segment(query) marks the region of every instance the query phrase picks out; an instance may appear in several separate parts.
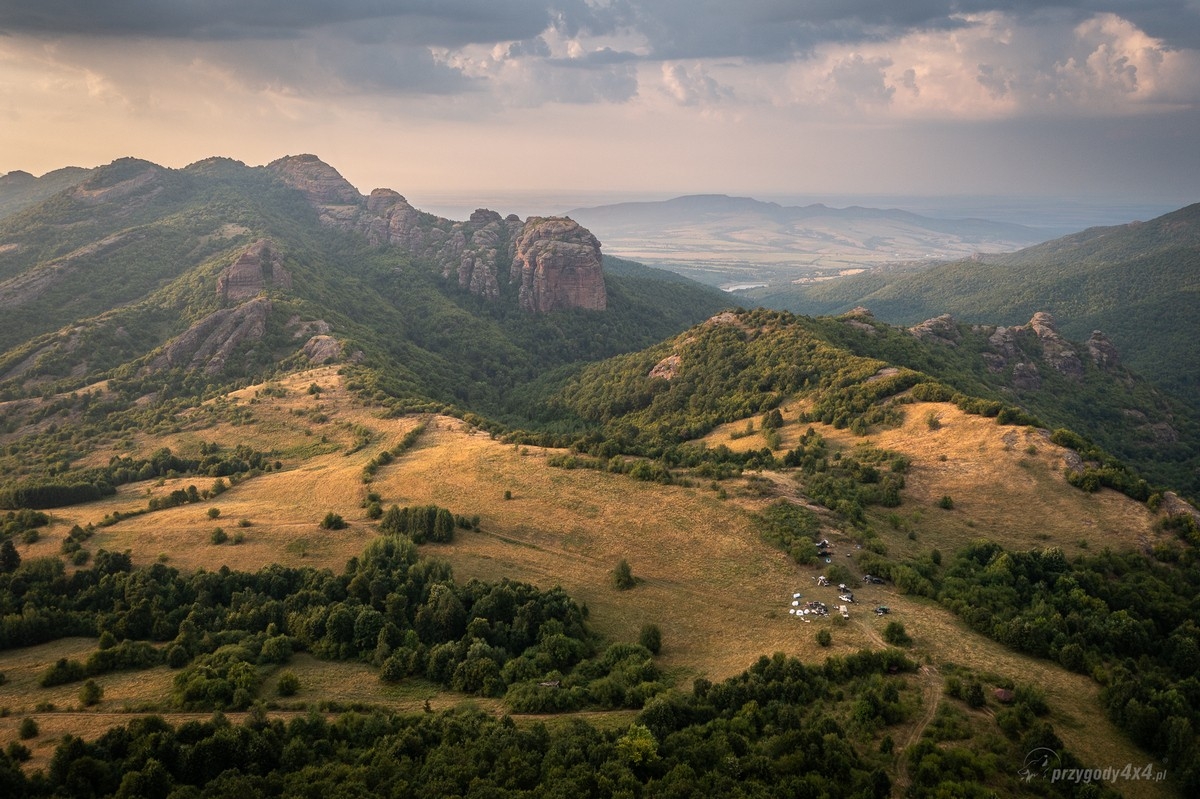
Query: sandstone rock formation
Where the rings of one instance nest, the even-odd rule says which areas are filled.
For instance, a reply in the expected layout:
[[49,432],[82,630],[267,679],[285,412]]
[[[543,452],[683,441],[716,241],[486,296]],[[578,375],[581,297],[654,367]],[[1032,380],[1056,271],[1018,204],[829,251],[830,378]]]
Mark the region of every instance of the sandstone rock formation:
[[343,345],[330,335],[316,335],[309,339],[303,347],[303,352],[314,365],[319,365],[339,360],[343,353]]
[[267,169],[277,174],[285,183],[299,190],[315,205],[360,205],[363,200],[362,195],[332,167],[322,161],[315,155],[306,154],[295,156],[286,156],[268,164]]
[[573,308],[603,310],[606,306],[606,296],[600,261],[600,244],[592,234],[569,218],[530,218],[514,243],[510,280],[519,283],[519,305],[526,311],[545,312]]
[[599,241],[571,219],[533,218],[523,223],[515,214],[504,217],[490,209],[477,209],[467,221],[453,221],[418,211],[393,189],[376,189],[365,199],[338,172],[312,155],[282,157],[267,167],[288,185],[301,191],[318,212],[322,223],[363,233],[372,243],[400,245],[418,258],[433,263],[444,278],[452,278],[466,291],[495,301],[501,297],[504,280],[516,286],[520,307],[537,313],[574,308],[604,310],[606,302]]
[[271,310],[271,302],[264,297],[244,302],[235,308],[223,308],[208,315],[168,343],[148,367],[150,372],[177,367],[202,370],[209,375],[222,371],[236,348],[244,342],[261,340],[265,334],[267,319]]
[[950,314],[943,314],[936,317],[929,319],[909,328],[909,332],[918,339],[927,340],[934,340],[956,346],[961,337],[957,324]]
[[1044,360],[1059,372],[1073,378],[1081,378],[1083,374],[1083,366],[1073,346],[1058,333],[1054,316],[1045,312],[1036,312],[1027,326],[1036,334],[1042,345]]
[[235,262],[225,269],[218,278],[217,293],[223,303],[239,303],[257,296],[269,287],[274,287],[287,290],[292,288],[292,277],[283,265],[281,256],[270,241],[262,238],[246,249]]
[[1108,338],[1099,330],[1094,330],[1086,344],[1088,352],[1093,362],[1102,369],[1108,369],[1118,366],[1120,362],[1118,350]]
[[669,381],[677,375],[682,365],[682,358],[677,354],[673,354],[668,356],[655,365],[647,375],[651,378],[661,378]]

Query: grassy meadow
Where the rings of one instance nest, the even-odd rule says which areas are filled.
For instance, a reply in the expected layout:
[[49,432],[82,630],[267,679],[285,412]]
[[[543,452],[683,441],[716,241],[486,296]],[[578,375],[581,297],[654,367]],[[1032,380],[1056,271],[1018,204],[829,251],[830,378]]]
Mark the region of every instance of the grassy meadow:
[[[595,470],[552,468],[546,463],[553,450],[504,444],[452,417],[386,418],[348,393],[336,371],[327,367],[240,391],[181,417],[177,433],[165,438],[136,437],[122,446],[145,454],[165,445],[186,454],[208,441],[248,444],[279,459],[283,468],[244,480],[210,500],[134,516],[98,528],[85,548],[130,551],[136,565],[162,562],[180,569],[255,569],[273,563],[341,569],[377,533],[362,503],[368,491],[378,492],[385,506],[433,503],[481,521],[477,530],[456,530],[453,543],[423,545],[423,554],[450,562],[458,580],[512,578],[548,588],[558,584],[588,609],[590,625],[608,641],[635,641],[643,624],[658,624],[664,636],[659,665],[684,689],[700,675],[715,681],[739,673],[761,654],[783,652],[809,661],[879,645],[886,621],[900,620],[914,640],[911,653],[931,667],[921,673],[925,706],[908,721],[915,735],[941,697],[941,673],[951,664],[1042,688],[1058,735],[1087,764],[1104,765],[1148,762],[1104,717],[1091,679],[1011,651],[972,632],[951,613],[930,601],[902,595],[889,586],[858,586],[849,622],[838,617],[807,623],[787,613],[794,592],[837,605],[836,590],[816,587],[817,567],[802,567],[759,539],[750,515],[780,495],[803,501],[801,486],[789,475],[767,475],[772,491],[745,490],[751,474],[714,486],[664,486]],[[975,538],[989,537],[1011,548],[1058,546],[1068,553],[1147,546],[1156,536],[1147,508],[1107,489],[1088,495],[1065,483],[1064,454],[1042,431],[997,426],[993,420],[965,414],[950,404],[906,405],[903,425],[871,434],[868,441],[912,460],[900,508],[871,510],[871,522],[893,555],[914,555],[937,548],[948,555]],[[171,688],[172,672],[165,667],[101,675],[104,698],[95,708],[80,710],[77,684],[41,689],[37,676],[61,657],[84,657],[96,648],[95,640],[70,639],[1,654],[0,746],[16,739],[17,719],[32,714],[43,730],[30,744],[34,766],[44,765],[60,735],[66,731],[94,735],[132,712],[158,709]],[[330,702],[375,704],[412,711],[470,701],[501,713],[498,700],[467,699],[420,680],[387,687],[366,664],[325,662],[300,653],[289,664],[303,687],[279,712]],[[22,558],[57,556],[68,529],[146,507],[147,500],[193,484],[205,490],[213,481],[191,477],[130,484],[104,501],[57,510],[37,542],[18,545]],[[427,425],[413,446],[364,484],[363,467],[420,423]],[[705,442],[738,448],[762,448],[761,434],[744,435],[746,420],[715,430]],[[851,536],[828,514],[823,519],[838,560],[853,569]],[[639,583],[631,590],[616,590],[610,574],[620,559],[626,559]],[[835,448],[850,449],[864,441],[846,431],[813,425]],[[783,447],[791,447],[808,426],[794,423],[799,401],[786,408]],[[1162,785],[1131,783],[1118,787],[1132,796],[1165,796]],[[322,530],[317,524],[331,510],[349,522],[344,530]],[[212,530],[219,526],[240,543],[212,544]],[[824,626],[832,631],[832,646],[818,647],[814,634]],[[262,696],[275,697],[273,670],[264,681]],[[869,610],[879,603],[892,607],[889,617],[877,617]],[[953,497],[953,510],[937,507],[942,496]]]

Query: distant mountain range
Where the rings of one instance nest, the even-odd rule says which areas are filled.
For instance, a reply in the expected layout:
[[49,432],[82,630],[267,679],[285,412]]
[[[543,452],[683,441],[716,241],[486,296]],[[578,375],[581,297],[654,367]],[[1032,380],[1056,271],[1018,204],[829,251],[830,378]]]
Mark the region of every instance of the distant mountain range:
[[632,202],[571,210],[566,214],[594,232],[613,254],[680,272],[700,281],[726,288],[751,283],[770,283],[800,279],[818,281],[892,263],[954,259],[982,252],[995,253],[1015,250],[1045,240],[1047,234],[1034,228],[979,219],[937,219],[900,210],[856,207],[833,208],[820,204],[799,207],[723,195],[692,195],[659,202]]
[[893,270],[875,270],[833,281],[768,287],[747,292],[745,304],[757,303],[811,315],[844,313],[860,305],[890,323],[910,325],[946,312],[967,323],[1020,325],[1040,310],[1058,317],[1064,336],[1082,340],[1098,328],[1110,337],[1128,365],[1194,404],[1200,404],[1200,350],[1195,343],[1195,325],[1200,313],[1200,204],[1195,204],[1149,221],[1093,228],[1013,253],[974,257],[940,265]]

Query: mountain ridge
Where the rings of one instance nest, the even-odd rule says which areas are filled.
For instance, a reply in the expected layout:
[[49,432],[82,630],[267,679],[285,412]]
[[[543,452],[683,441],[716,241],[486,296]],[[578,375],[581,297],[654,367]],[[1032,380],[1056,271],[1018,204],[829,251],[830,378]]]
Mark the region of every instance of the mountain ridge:
[[1129,365],[1185,399],[1195,396],[1200,383],[1200,358],[1192,344],[1191,324],[1200,308],[1200,204],[1193,204],[1148,221],[1092,228],[1012,253],[983,256],[930,267],[892,272],[877,270],[819,284],[762,288],[744,295],[765,304],[808,314],[838,314],[864,305],[883,320],[908,326],[947,312],[962,320],[987,324],[1020,324],[1038,311],[1048,311],[1061,320],[1064,334],[1083,340],[1095,329],[1103,330],[1122,352]]
[[860,207],[835,208],[822,204],[793,206],[719,194],[685,195],[665,201],[643,201],[573,209],[566,214],[599,233],[612,251],[716,284],[756,281],[770,282],[800,278],[825,279],[845,270],[860,270],[891,263],[957,257],[985,250],[1005,251],[1046,239],[1044,233],[1021,225],[974,219],[939,219],[901,210]]

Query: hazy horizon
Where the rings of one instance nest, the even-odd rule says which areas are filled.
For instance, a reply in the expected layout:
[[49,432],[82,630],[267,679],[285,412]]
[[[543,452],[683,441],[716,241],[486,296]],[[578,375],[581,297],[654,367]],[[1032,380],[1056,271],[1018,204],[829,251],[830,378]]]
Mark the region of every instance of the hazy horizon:
[[270,0],[255,3],[55,0],[0,4],[0,174],[19,169],[38,174],[68,165],[96,166],[130,154],[175,168],[216,154],[259,165],[289,154],[316,153],[364,191],[387,186],[413,198],[534,192],[687,194],[709,192],[765,197],[940,196],[1115,197],[1166,204],[1200,198],[1200,1],[1186,0],[1033,3],[1016,0],[953,2],[710,0],[701,8],[675,0],[444,0],[436,4],[381,0],[317,4]]
[[1072,232],[1095,226],[1117,225],[1154,218],[1199,201],[1130,201],[1119,198],[1039,197],[968,195],[788,194],[713,192],[604,192],[552,193],[514,190],[506,193],[458,193],[405,195],[407,200],[421,210],[452,219],[465,219],[477,208],[489,208],[505,214],[514,213],[523,218],[535,215],[562,215],[574,209],[638,202],[661,202],[692,194],[707,194],[745,197],[786,206],[803,206],[822,204],[835,208],[860,207],[902,210],[937,219],[976,218],[1062,232]]

